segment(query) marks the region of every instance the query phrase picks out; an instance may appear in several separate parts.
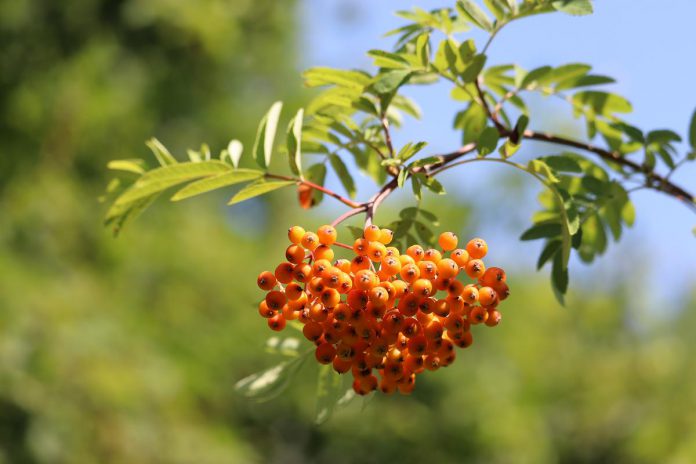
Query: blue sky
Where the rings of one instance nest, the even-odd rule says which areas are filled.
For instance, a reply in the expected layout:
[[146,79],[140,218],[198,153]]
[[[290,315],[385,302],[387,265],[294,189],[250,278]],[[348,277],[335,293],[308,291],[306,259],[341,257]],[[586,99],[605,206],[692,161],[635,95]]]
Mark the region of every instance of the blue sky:
[[[596,73],[612,76],[618,81],[610,89],[628,98],[635,109],[626,119],[642,129],[672,128],[685,136],[689,119],[696,106],[694,47],[696,43],[696,30],[693,26],[696,4],[693,0],[614,0],[596,2],[594,16],[576,17],[560,14],[538,16],[512,23],[501,32],[489,50],[489,64],[516,62],[528,70],[538,66],[582,62],[593,65]],[[619,245],[610,246],[610,251],[589,271],[577,262],[570,267],[574,276],[611,274],[622,268],[616,261],[627,261],[638,277],[636,284],[636,303],[650,308],[665,299],[673,304],[682,298],[696,279],[696,239],[691,232],[696,222],[696,215],[673,199],[651,191],[640,191],[633,196],[637,211],[637,222]],[[318,65],[351,68],[370,68],[370,61],[364,53],[371,48],[389,49],[393,39],[381,37],[388,30],[404,23],[392,14],[394,10],[419,6],[425,9],[447,6],[450,0],[405,2],[396,0],[304,0],[300,5],[304,32],[301,68]],[[403,130],[394,137],[397,144],[412,140],[428,140],[430,153],[446,152],[456,148],[461,135],[451,129],[452,116],[461,108],[447,98],[448,89],[440,85],[409,90],[409,94],[417,99],[425,114],[421,121],[408,120]],[[580,123],[572,120],[569,112],[540,99],[534,99],[531,128],[577,127],[578,138],[582,136]],[[443,181],[452,193],[471,199],[479,190],[480,182],[490,182],[502,173],[485,166],[467,174],[473,181],[463,186],[449,175]],[[539,244],[504,240],[498,258],[513,252],[524,257],[525,265],[530,267],[538,252]],[[696,164],[684,168],[673,177],[674,182],[696,191]],[[494,237],[517,237],[522,230],[499,230],[492,219],[484,224],[483,231]],[[537,206],[531,196],[529,201],[511,200],[509,206],[527,218]],[[647,288],[664,287],[666,275],[678,287],[647,292]],[[369,183],[361,182],[361,197],[371,195]],[[542,147],[531,144],[526,148],[528,154],[534,154]],[[466,34],[480,40],[483,35],[475,32]],[[530,189],[538,189],[530,180]]]

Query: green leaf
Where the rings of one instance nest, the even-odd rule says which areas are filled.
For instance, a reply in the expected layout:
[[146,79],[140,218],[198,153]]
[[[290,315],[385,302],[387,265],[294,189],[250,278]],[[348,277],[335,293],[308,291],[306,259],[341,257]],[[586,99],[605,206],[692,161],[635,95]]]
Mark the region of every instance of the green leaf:
[[553,183],[557,183],[560,181],[553,170],[551,169],[549,165],[545,163],[542,159],[533,159],[528,164],[528,170],[531,172],[536,173],[541,175]]
[[261,120],[258,128],[256,138],[253,149],[254,156],[259,166],[266,170],[270,164],[278,120],[283,106],[282,102],[275,102]]
[[415,155],[419,152],[426,146],[427,146],[427,142],[420,141],[414,144],[408,143],[402,147],[397,156],[397,158],[403,161],[406,161]]
[[543,161],[555,171],[560,172],[566,172],[579,173],[583,172],[582,168],[578,162],[572,157],[564,154],[554,155],[544,157]]
[[467,109],[457,115],[455,122],[455,128],[463,131],[463,144],[465,144],[477,141],[485,128],[487,123],[487,117],[483,108],[479,105],[475,103],[471,103]]
[[501,20],[507,16],[507,11],[506,13],[507,6],[504,2],[504,0],[484,0],[484,3],[489,10],[493,13],[497,20]]
[[[323,186],[325,182],[327,171],[326,165],[323,163],[318,163],[309,167],[306,172],[305,178],[314,183],[318,185]],[[324,193],[319,190],[313,188],[312,195],[312,204],[316,206],[323,200]]]
[[306,353],[305,355],[288,360],[277,365],[246,377],[236,383],[234,387],[235,391],[247,398],[260,402],[267,401],[277,396],[285,390],[294,374],[297,372],[307,357]]
[[145,173],[145,164],[143,160],[137,159],[125,159],[121,160],[113,160],[107,163],[107,169],[116,170],[130,172],[138,174],[142,174]]
[[229,200],[228,205],[236,204],[254,197],[259,196],[284,187],[297,184],[295,181],[271,181],[259,180],[243,188]]
[[422,184],[426,186],[429,190],[436,194],[441,195],[445,194],[446,192],[442,184],[433,177],[428,177],[422,174],[417,174],[413,177],[418,177]]
[[562,228],[560,224],[556,223],[544,223],[534,225],[528,229],[520,236],[520,240],[525,241],[534,240],[544,238],[551,238],[560,236],[562,232]]
[[116,199],[115,204],[126,204],[138,199],[144,198],[184,182],[202,177],[213,176],[223,173],[228,172],[232,169],[228,164],[215,160],[200,162],[189,162],[173,164],[154,169],[143,175],[120,196]]
[[610,77],[598,75],[584,75],[580,76],[574,77],[558,82],[555,88],[556,91],[560,91],[575,88],[592,86],[606,84],[615,83],[614,79]]
[[401,169],[397,177],[397,187],[402,188],[408,175],[408,170],[406,169]]
[[377,94],[382,95],[393,92],[406,83],[413,73],[411,71],[404,69],[398,69],[400,70],[389,71],[377,75],[373,84],[372,83],[372,88]]
[[459,56],[461,60],[465,65],[469,64],[476,54],[476,48],[475,43],[472,39],[468,39],[460,44],[458,50]]
[[564,65],[560,66],[554,69],[552,73],[552,77],[555,82],[562,82],[566,80],[572,79],[576,79],[585,75],[591,70],[591,66],[586,64],[578,63],[571,63]]
[[594,91],[583,91],[575,94],[572,99],[576,104],[589,107],[597,114],[605,116],[610,116],[614,113],[628,113],[632,111],[632,106],[627,100],[620,96],[606,92]]
[[334,154],[332,154],[328,157],[332,167],[336,173],[344,188],[348,194],[350,198],[354,198],[356,194],[356,190],[355,183],[348,169],[341,158]]
[[558,300],[563,305],[564,303],[564,296],[568,288],[569,278],[567,266],[564,265],[562,257],[562,253],[558,253],[554,256],[551,275],[552,286],[554,290],[554,293]]
[[237,169],[213,177],[209,177],[189,184],[185,187],[177,192],[171,197],[171,201],[178,201],[224,187],[260,178],[265,174],[261,170]]
[[243,144],[238,140],[231,140],[228,145],[227,149],[229,157],[234,167],[237,168],[243,151]]
[[305,85],[309,87],[313,87],[330,85],[334,85],[359,91],[361,92],[365,86],[369,84],[370,80],[370,76],[363,72],[358,71],[342,70],[324,67],[315,67],[307,70],[302,74],[305,81]]
[[461,74],[463,81],[467,83],[473,83],[484,68],[487,59],[486,55],[482,54],[476,54],[473,58],[468,66],[464,70]]
[[338,402],[345,394],[347,390],[343,385],[343,376],[334,371],[331,365],[321,365],[319,370],[316,394],[317,398],[315,420],[315,424],[319,425],[327,421],[331,416]]
[[689,127],[689,142],[695,153],[696,153],[696,109],[692,115]]
[[277,354],[290,357],[295,357],[300,356],[299,349],[301,345],[300,339],[293,337],[284,337],[272,336],[267,340],[265,345],[266,351],[270,354]]
[[497,129],[493,127],[486,127],[481,134],[478,140],[477,145],[477,149],[480,156],[485,156],[493,152],[496,148],[498,141],[500,137],[499,133]]
[[161,166],[165,166],[175,164],[178,162],[176,160],[167,149],[160,141],[155,138],[152,138],[145,143],[151,150],[155,156]]
[[549,240],[546,244],[539,256],[537,263],[537,270],[541,269],[546,263],[558,253],[562,246],[562,242],[558,240]]
[[410,67],[409,62],[398,54],[380,50],[371,50],[366,54],[374,59],[374,65],[381,68],[398,69],[406,69]]
[[493,30],[493,25],[491,20],[482,8],[472,0],[458,0],[457,5],[457,10],[467,19],[479,27],[489,32]]
[[288,152],[290,170],[296,175],[298,176],[302,173],[301,160],[302,132],[304,114],[304,110],[301,108],[290,122],[287,131],[286,141]]
[[552,3],[553,7],[557,10],[571,15],[578,15],[576,16],[587,15],[593,13],[593,8],[591,0],[559,0]]
[[422,196],[421,189],[421,184],[419,178],[419,176],[413,175],[412,174],[411,179],[412,190],[416,199],[420,201]]
[[549,66],[544,66],[535,69],[529,72],[523,79],[519,86],[520,88],[525,89],[532,89],[538,86],[539,82],[551,74],[553,68]]
[[416,44],[416,53],[419,58],[420,62],[422,66],[427,67],[430,61],[431,50],[430,49],[430,34],[426,33],[417,37]]

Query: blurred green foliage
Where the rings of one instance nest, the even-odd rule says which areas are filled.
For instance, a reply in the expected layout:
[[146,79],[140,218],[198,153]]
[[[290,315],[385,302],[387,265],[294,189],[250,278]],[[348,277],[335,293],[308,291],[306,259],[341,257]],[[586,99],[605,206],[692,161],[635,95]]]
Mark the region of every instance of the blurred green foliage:
[[[104,181],[106,160],[145,154],[144,140],[154,134],[179,153],[205,139],[218,150],[234,135],[249,143],[259,115],[277,96],[291,102],[300,86],[294,71],[296,27],[292,2],[257,1],[77,0],[65,5],[54,2],[1,0],[0,5],[0,248],[0,463],[63,463],[432,462],[693,462],[696,458],[696,373],[694,369],[696,317],[692,311],[675,312],[675,318],[635,313],[627,304],[631,275],[611,294],[598,294],[579,286],[565,310],[557,308],[545,283],[511,271],[512,292],[500,328],[478,330],[475,344],[451,367],[425,377],[412,397],[376,398],[362,408],[358,400],[319,428],[313,426],[315,366],[307,363],[284,396],[265,404],[250,404],[232,392],[235,381],[275,362],[263,349],[268,330],[254,309],[259,293],[253,284],[255,273],[272,266],[284,247],[278,237],[291,222],[317,226],[323,219],[307,216],[278,195],[225,211],[219,198],[194,200],[181,206],[156,208],[116,241],[100,225],[103,209],[96,201]],[[442,219],[462,205],[441,204],[431,207]],[[459,214],[443,223],[442,228],[463,228]]]

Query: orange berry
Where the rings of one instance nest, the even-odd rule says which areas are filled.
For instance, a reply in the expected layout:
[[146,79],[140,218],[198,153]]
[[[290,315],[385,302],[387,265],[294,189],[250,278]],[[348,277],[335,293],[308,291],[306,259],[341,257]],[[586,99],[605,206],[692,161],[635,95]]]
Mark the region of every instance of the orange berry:
[[276,313],[277,312],[269,308],[265,300],[263,300],[259,303],[258,310],[258,311],[261,316],[265,318],[269,318],[273,317]]
[[273,273],[266,271],[262,271],[257,278],[257,284],[259,288],[263,290],[268,291],[275,287],[277,280]]
[[479,301],[482,306],[492,306],[498,303],[498,298],[497,294],[493,288],[487,287],[482,287],[479,291]]
[[455,249],[457,245],[458,241],[457,237],[454,233],[450,232],[443,232],[438,239],[438,243],[444,251],[450,251]]
[[307,282],[311,279],[312,275],[312,267],[308,264],[304,263],[300,263],[295,266],[293,270],[293,278],[299,282],[303,283]]
[[426,260],[436,263],[438,262],[442,259],[442,255],[438,250],[434,249],[429,249],[424,252],[423,259]]
[[504,300],[508,297],[510,293],[508,285],[504,282],[499,282],[493,285],[492,286],[492,287],[496,292],[500,301]]
[[380,242],[377,241],[373,242],[369,242],[367,250],[367,254],[370,259],[374,262],[379,262],[385,257],[386,253],[386,249],[385,245]]
[[473,343],[473,337],[470,331],[464,331],[459,338],[452,340],[455,345],[460,348],[466,348],[472,345]]
[[368,292],[368,297],[369,301],[375,305],[380,306],[385,306],[389,299],[389,295],[386,289],[380,286],[372,287]]
[[381,231],[379,227],[373,224],[366,227],[365,226],[364,233],[364,238],[368,241],[378,241],[381,235]]
[[317,235],[321,244],[329,246],[335,243],[337,239],[337,231],[333,226],[329,225],[322,225],[317,231]]
[[400,255],[400,253],[398,249],[394,247],[386,247],[386,256],[390,256],[397,257],[397,259]]
[[466,250],[469,254],[471,258],[478,259],[482,258],[486,255],[488,250],[486,242],[482,239],[478,238],[474,238],[468,242],[466,246]]
[[300,298],[304,291],[302,286],[294,282],[290,282],[285,288],[285,294],[288,300],[295,301]]
[[440,358],[437,356],[432,354],[425,357],[424,364],[425,368],[431,371],[434,371],[440,368]]
[[284,293],[278,290],[274,290],[269,292],[265,297],[265,301],[269,309],[275,311],[279,311],[283,306],[286,303],[287,299]]
[[285,317],[281,314],[277,314],[267,320],[270,329],[276,331],[282,331],[286,325],[286,321]]
[[350,273],[351,271],[351,263],[349,260],[343,259],[338,259],[335,263],[334,265],[342,271],[346,273]]
[[404,395],[408,395],[412,393],[415,387],[415,374],[411,374],[410,376],[406,377],[399,382],[397,386],[399,393]]
[[330,364],[334,359],[336,355],[336,351],[335,347],[331,344],[326,342],[317,346],[315,352],[315,356],[318,362],[322,364]]
[[307,289],[312,296],[318,297],[321,292],[326,288],[326,286],[322,278],[318,277],[314,277],[308,282]]
[[387,377],[382,377],[382,378],[379,384],[379,389],[382,393],[387,394],[387,395],[392,394],[397,391],[397,384],[395,381],[385,378]]
[[293,226],[288,229],[288,237],[290,241],[294,244],[300,244],[303,237],[305,233],[305,229],[299,226]]
[[408,248],[406,252],[408,256],[409,256],[416,262],[417,262],[423,259],[424,253],[425,253],[423,249],[420,245],[413,245]]
[[300,263],[304,260],[305,256],[305,249],[301,246],[292,244],[286,249],[285,256],[288,261],[294,264]]
[[[303,309],[307,303],[308,297],[306,293],[302,292],[297,299],[293,300],[289,299],[288,303],[287,303],[292,311]],[[286,295],[289,298],[287,291],[287,286],[286,289]],[[293,285],[292,283],[288,285]],[[298,284],[293,284],[296,285]]]
[[314,259],[325,259],[331,261],[334,259],[334,252],[329,246],[321,244],[314,251]]
[[323,272],[322,277],[324,284],[329,288],[338,289],[341,284],[341,277],[344,273],[338,269],[334,267],[328,269]]
[[332,362],[333,368],[337,373],[342,374],[347,372],[351,369],[352,365],[352,361],[350,360],[346,361],[339,359],[341,358],[335,357]]
[[488,309],[488,317],[485,323],[487,326],[492,327],[497,326],[500,322],[502,318],[502,316],[500,312],[494,309],[490,309],[489,311]]
[[477,324],[486,322],[488,317],[488,313],[486,309],[482,307],[478,306],[473,308],[472,308],[468,316],[468,319],[471,324]]
[[351,272],[356,275],[359,271],[369,269],[370,267],[370,261],[368,257],[363,255],[359,255],[354,258],[351,262]]
[[495,284],[506,281],[506,275],[504,270],[498,267],[489,267],[485,272],[480,279],[480,283],[483,285],[493,287]]
[[395,299],[399,299],[403,296],[404,296],[408,288],[408,283],[405,282],[401,280],[395,280],[391,282],[395,290],[394,297]]
[[459,267],[454,260],[448,258],[444,258],[437,262],[437,267],[439,275],[444,278],[452,278],[456,276],[459,271]]
[[408,293],[401,298],[398,306],[399,312],[403,315],[408,317],[416,315],[419,308],[420,298],[413,293]]
[[467,303],[473,305],[478,301],[479,297],[479,291],[473,284],[469,284],[464,287],[461,295]]
[[414,264],[407,264],[401,268],[400,273],[401,278],[405,281],[411,283],[418,279],[420,275],[420,271],[418,267]]
[[425,335],[418,335],[409,339],[408,346],[408,350],[411,355],[417,356],[421,356],[426,353],[428,343]]
[[303,325],[303,335],[309,340],[314,342],[318,340],[322,337],[324,330],[323,326],[319,322],[311,321]]
[[414,294],[419,295],[417,296],[425,297],[429,296],[432,292],[432,284],[430,280],[420,278],[422,279],[415,280],[412,285]]
[[401,263],[397,257],[391,256],[387,256],[382,259],[380,270],[385,272],[389,276],[393,276],[399,273],[401,269]]
[[464,285],[461,281],[455,280],[451,280],[448,284],[446,290],[449,296],[457,296],[462,295],[462,294],[464,290]]
[[290,283],[293,279],[293,273],[295,266],[291,263],[286,262],[279,264],[276,268],[274,272],[274,276],[276,277],[277,281],[286,284]]
[[336,289],[330,288],[325,288],[320,295],[320,301],[328,308],[332,308],[336,306],[340,301],[340,293]]
[[437,265],[430,261],[421,261],[417,264],[420,271],[420,275],[425,278],[430,279],[435,279],[437,276]]
[[450,257],[459,267],[464,267],[470,258],[469,253],[464,249],[457,249],[451,252]]
[[330,309],[326,307],[320,303],[316,303],[310,306],[309,313],[309,318],[316,322],[323,322],[329,319]]
[[312,271],[313,275],[319,277],[323,277],[325,271],[332,268],[330,261],[325,259],[317,259],[312,266]]
[[368,254],[367,253],[369,242],[364,238],[359,238],[355,240],[352,248],[356,255],[360,256]]
[[349,307],[354,310],[359,310],[364,309],[367,304],[369,300],[366,292],[362,291],[358,289],[352,289],[347,295],[346,301]]
[[301,245],[305,248],[311,251],[315,250],[319,245],[319,239],[317,235],[313,232],[305,232],[301,240]]
[[375,286],[379,281],[375,273],[369,270],[365,269],[366,270],[361,270],[356,273],[354,279],[354,287],[358,289],[363,291],[368,290]]
[[353,282],[349,274],[342,272],[340,276],[339,285],[338,289],[340,293],[345,294],[346,294],[352,289],[353,283]]
[[392,230],[384,228],[380,230],[380,235],[378,239],[380,242],[386,245],[390,243],[393,239],[394,234]]
[[485,271],[485,266],[483,262],[479,259],[472,259],[466,264],[465,269],[468,276],[472,279],[478,279]]
[[444,333],[444,327],[440,322],[436,320],[432,320],[427,324],[423,327],[423,333],[427,340],[437,340],[441,339]]
[[449,303],[446,299],[439,299],[433,304],[432,310],[434,314],[440,317],[447,317],[451,311]]

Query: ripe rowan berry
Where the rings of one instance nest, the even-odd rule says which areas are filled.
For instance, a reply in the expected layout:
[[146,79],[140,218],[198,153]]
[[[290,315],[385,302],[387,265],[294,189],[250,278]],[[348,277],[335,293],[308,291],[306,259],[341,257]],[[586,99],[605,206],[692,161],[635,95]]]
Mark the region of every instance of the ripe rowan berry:
[[488,249],[486,242],[482,239],[478,238],[474,238],[468,242],[466,246],[466,250],[469,254],[471,258],[475,259],[479,259],[484,257],[487,253]]
[[318,340],[322,337],[324,330],[323,326],[319,322],[311,321],[303,325],[303,335],[309,340],[314,342]]
[[437,278],[437,265],[430,261],[421,261],[417,264],[420,271],[420,275],[424,278],[432,280]]
[[303,287],[297,283],[291,281],[285,288],[285,294],[288,300],[295,301],[299,299],[304,292]]
[[354,241],[353,247],[353,251],[357,254],[355,255],[362,256],[367,255],[368,245],[369,247],[369,241],[364,238],[359,238]]
[[479,306],[475,306],[477,307],[472,308],[468,315],[468,319],[471,324],[479,324],[487,321],[488,313],[485,308]]
[[479,291],[473,284],[469,284],[464,287],[461,295],[467,303],[473,305],[478,301],[479,297]]
[[332,308],[336,306],[340,301],[340,293],[335,289],[331,288],[327,288],[320,294],[320,300],[326,308]]
[[286,324],[286,320],[281,314],[277,314],[272,317],[268,319],[268,325],[271,330],[277,331],[281,331],[285,328]]
[[305,248],[311,251],[315,250],[319,245],[319,239],[317,235],[313,232],[305,232],[301,240],[301,245]]
[[335,358],[334,358],[332,362],[334,370],[338,373],[341,374],[348,372],[351,368],[352,366],[352,362],[351,360],[345,361],[337,357]]
[[457,237],[454,233],[450,232],[443,232],[438,239],[438,243],[444,251],[450,251],[455,249],[457,245],[458,241]]
[[488,287],[482,287],[479,291],[479,301],[482,306],[489,306],[497,304],[498,300],[497,293],[492,288]]
[[309,315],[310,319],[316,322],[323,322],[328,320],[330,313],[330,309],[324,305],[320,303],[315,303],[310,306],[309,311]]
[[456,276],[459,271],[459,267],[454,260],[448,258],[444,258],[437,262],[437,270],[440,277],[447,278],[452,278]]
[[287,247],[285,254],[287,261],[296,264],[300,263],[304,260],[305,256],[305,252],[304,248],[298,245],[293,244]]
[[380,242],[369,242],[367,252],[368,257],[374,262],[380,262],[385,257],[386,253],[386,249],[385,245]]
[[299,226],[293,226],[288,229],[288,237],[291,243],[296,244],[300,244],[303,237],[305,233],[305,229]]
[[286,302],[287,300],[285,293],[275,290],[270,292],[265,296],[265,301],[269,309],[275,311],[279,311]]
[[426,260],[436,263],[437,263],[442,259],[442,255],[438,250],[434,249],[429,249],[424,252],[423,259]]
[[419,295],[417,296],[425,297],[429,296],[432,292],[432,284],[430,280],[420,278],[413,282],[412,287],[414,294]]
[[339,259],[335,262],[334,266],[338,268],[342,271],[346,273],[350,273],[351,271],[351,263],[349,260],[345,259]]
[[315,249],[313,253],[315,259],[325,259],[331,261],[333,260],[335,255],[333,250],[329,246],[321,244]]
[[289,262],[285,262],[280,264],[275,268],[274,275],[276,277],[277,281],[286,284],[290,283],[293,279],[293,273],[295,265]]
[[380,235],[378,239],[380,242],[386,245],[390,243],[393,239],[394,234],[392,230],[384,228],[380,230]]
[[269,318],[273,317],[276,313],[276,311],[274,310],[269,308],[265,300],[263,300],[259,303],[258,307],[258,311],[261,316],[265,318]]
[[487,326],[492,327],[497,326],[500,322],[502,318],[502,316],[500,312],[494,309],[490,309],[489,311],[488,309],[488,317],[485,323]]
[[419,245],[411,245],[407,250],[407,255],[409,256],[416,262],[420,261],[423,257],[425,252],[424,252],[423,248]]
[[390,277],[395,275],[399,273],[402,267],[400,262],[398,258],[391,256],[387,256],[382,259],[380,270],[386,273]]
[[464,267],[470,258],[469,253],[464,249],[457,249],[451,252],[450,257],[459,267]]
[[420,297],[412,293],[408,293],[402,297],[399,303],[398,308],[402,315],[409,317],[416,315],[419,308]]
[[268,291],[274,288],[276,284],[277,280],[274,274],[268,271],[264,271],[259,274],[257,280],[257,284],[259,288],[263,290]]
[[418,279],[420,275],[420,271],[418,267],[414,264],[407,264],[401,268],[400,275],[403,280],[409,283],[413,283]]
[[337,239],[337,231],[333,226],[329,225],[322,225],[317,231],[317,235],[321,244],[329,246],[334,244]]
[[315,352],[315,356],[318,362],[322,364],[327,364],[332,363],[336,355],[336,350],[334,346],[330,343],[325,342],[316,347]]
[[465,271],[470,278],[475,280],[479,278],[485,271],[485,266],[483,262],[479,259],[473,259],[466,263]]
[[364,233],[364,238],[370,242],[374,241],[378,241],[381,235],[381,231],[379,227],[373,224],[366,227],[365,226]]
[[432,313],[440,317],[447,317],[450,312],[450,305],[446,299],[439,299],[433,304],[432,309]]

